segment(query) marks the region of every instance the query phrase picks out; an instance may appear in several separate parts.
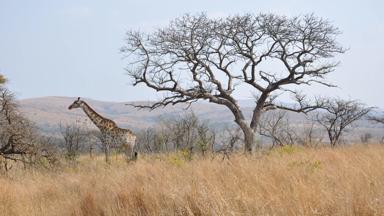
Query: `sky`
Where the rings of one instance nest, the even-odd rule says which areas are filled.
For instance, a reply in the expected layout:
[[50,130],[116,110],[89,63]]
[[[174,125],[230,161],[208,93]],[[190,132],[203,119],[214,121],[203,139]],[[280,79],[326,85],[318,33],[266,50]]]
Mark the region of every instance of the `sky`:
[[[115,101],[156,100],[162,96],[144,87],[131,87],[131,81],[124,71],[126,63],[119,50],[124,44],[125,33],[129,30],[151,31],[186,13],[196,14],[202,12],[215,17],[224,17],[230,15],[248,13],[272,13],[289,16],[301,15],[311,13],[327,19],[343,32],[337,39],[348,51],[337,58],[342,63],[327,79],[339,87],[331,89],[315,86],[307,91],[312,95],[328,95],[358,100],[370,106],[384,107],[384,42],[384,1],[378,0],[353,1],[349,0],[324,0],[320,1],[298,0],[265,1],[253,0],[195,0],[191,1],[173,0],[151,1],[112,0],[108,1],[96,0],[67,0],[63,1],[53,0],[0,0],[0,72],[9,79],[8,87],[16,93],[17,98],[21,99],[48,96],[86,97],[106,101]],[[249,92],[243,91],[235,96],[240,99],[250,99]]]

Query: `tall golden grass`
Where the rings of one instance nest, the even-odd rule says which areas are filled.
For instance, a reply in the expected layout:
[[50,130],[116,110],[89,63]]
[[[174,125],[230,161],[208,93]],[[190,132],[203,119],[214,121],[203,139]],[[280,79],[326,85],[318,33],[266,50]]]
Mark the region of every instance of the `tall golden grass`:
[[19,170],[10,172],[7,176],[0,177],[0,215],[7,215],[384,215],[384,146],[376,145],[355,145],[349,147],[312,149],[308,148],[286,147],[252,155],[236,154],[232,155],[229,160],[222,160],[220,156],[194,157],[191,161],[185,160],[183,154],[175,154],[143,156],[136,162],[127,164],[120,158],[115,158],[110,165],[106,165],[101,157],[93,159],[83,156],[77,165],[66,166],[58,171]]

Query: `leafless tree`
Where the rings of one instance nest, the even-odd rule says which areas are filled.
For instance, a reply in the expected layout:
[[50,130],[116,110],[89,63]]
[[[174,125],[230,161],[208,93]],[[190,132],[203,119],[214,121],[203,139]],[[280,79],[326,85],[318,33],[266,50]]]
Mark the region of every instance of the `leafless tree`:
[[198,127],[199,121],[195,114],[194,113],[190,113],[185,116],[185,117],[175,121],[174,124],[173,130],[175,133],[175,143],[178,149],[179,148],[189,149],[191,150],[191,152],[194,147],[194,143],[197,138],[197,130],[194,130]]
[[48,136],[44,136],[40,135],[38,140],[39,146],[39,152],[38,150],[40,160],[36,161],[43,167],[50,168],[55,168],[59,167],[60,163],[59,157],[59,147],[60,139],[56,137]]
[[331,146],[334,146],[338,144],[342,135],[353,123],[369,113],[372,109],[372,107],[366,107],[362,104],[358,102],[351,100],[329,99],[324,103],[322,108],[324,111],[318,113],[315,117],[315,121],[319,123],[323,127],[326,129],[329,139]]
[[98,130],[93,130],[88,127],[89,125],[86,121],[82,121],[78,120],[74,123],[68,124],[59,124],[60,132],[63,138],[63,147],[65,151],[65,155],[67,159],[72,160],[76,159],[82,152],[88,152],[92,159],[93,155],[98,143],[103,151],[104,150],[101,142],[99,142],[101,135]]
[[213,148],[214,142],[215,144],[216,133],[212,130],[205,124],[199,124],[197,128],[197,139],[196,144],[198,148],[201,152],[203,156],[204,156],[206,152],[210,149],[212,150]]
[[65,125],[61,124],[59,125],[60,131],[60,132],[64,140],[63,146],[65,150],[65,154],[66,158],[70,160],[74,160],[81,152],[85,147],[85,142],[87,134],[85,132],[79,125],[73,124],[69,124]]
[[0,138],[1,142],[0,149],[0,154],[5,158],[13,160],[21,160],[20,156],[24,155],[31,150],[32,144],[31,140],[28,140],[33,132],[33,128],[31,123],[26,119],[20,115],[17,110],[17,106],[14,100],[13,94],[5,88],[1,87],[0,92],[0,122],[1,126],[0,130]]
[[291,145],[295,143],[297,140],[297,135],[292,126],[293,125],[290,125],[286,116],[286,111],[277,111],[279,112],[268,113],[271,115],[265,115],[262,119],[260,123],[259,131],[260,135],[270,138],[272,141],[272,147],[279,146],[287,145]]
[[[338,63],[331,60],[335,54],[345,51],[335,40],[340,31],[331,25],[328,21],[313,15],[306,15],[292,18],[270,14],[264,14],[254,15],[250,14],[233,16],[225,18],[210,18],[204,14],[194,16],[187,15],[172,21],[167,27],[159,29],[152,33],[147,33],[131,31],[127,33],[126,45],[120,50],[128,58],[129,63],[126,69],[133,82],[134,86],[142,84],[159,92],[166,93],[162,100],[150,105],[136,105],[136,107],[154,109],[159,107],[181,103],[191,103],[201,99],[225,106],[233,113],[235,122],[241,129],[244,135],[245,151],[251,151],[255,142],[255,136],[262,113],[268,110],[278,108],[298,112],[307,112],[317,108],[319,104],[308,104],[305,97],[292,90],[291,86],[308,85],[318,83],[327,86],[333,86],[325,80],[325,76],[334,70]],[[251,92],[256,92],[256,99],[251,121],[247,121],[234,95],[240,85],[248,87]],[[278,103],[277,98],[284,93],[293,95],[297,102],[297,106],[288,107]],[[275,65],[280,68],[275,70],[267,65]]]
[[[242,130],[239,128],[225,128],[219,136],[221,137],[221,144],[217,150],[216,149],[215,153],[222,153],[223,155],[222,159],[223,161],[226,157],[229,161],[230,157],[230,154],[235,150],[236,146],[236,145],[242,138],[242,136],[240,132]],[[213,155],[213,159],[216,155]]]
[[40,137],[33,123],[21,115],[12,92],[7,89],[6,87],[1,85],[0,88],[0,158],[3,162],[5,170],[8,170],[8,161],[21,162],[26,166],[35,164],[37,162],[42,158],[47,158],[51,156],[49,151],[45,151],[39,140]]
[[144,130],[138,134],[138,140],[137,144],[141,151],[152,152],[164,152],[176,150],[182,150],[189,151],[191,156],[193,150],[201,151],[203,154],[212,147],[215,140],[215,133],[210,129],[206,123],[201,121],[194,113],[188,113],[177,118],[165,119],[160,119],[157,127]]
[[176,119],[163,120],[163,125],[164,123],[168,129],[169,127],[171,133],[170,140],[176,148],[174,149],[181,149],[188,150],[191,156],[193,151],[199,151],[203,154],[213,145],[214,141],[215,133],[208,127],[207,123],[202,121],[192,112],[190,112]]
[[371,133],[365,133],[361,135],[360,138],[361,142],[364,143],[369,143],[370,141],[373,137]]
[[303,128],[297,132],[297,140],[298,144],[300,144],[304,146],[315,146],[323,142],[323,134],[321,129],[317,126],[315,121],[311,121],[308,117],[307,120],[309,122],[305,122],[303,125]]
[[140,131],[137,135],[137,145],[139,149],[138,150],[142,152],[150,152],[150,153],[154,152],[158,152],[162,150],[168,143],[169,142],[162,142],[157,138],[159,137],[163,137],[163,136],[159,134],[164,134],[158,130],[154,128],[147,128],[147,129]]
[[[373,114],[371,114],[368,116],[368,120],[380,125],[384,126],[384,114],[381,114],[381,115],[377,113]],[[384,136],[383,136],[380,141],[382,143],[384,143]]]

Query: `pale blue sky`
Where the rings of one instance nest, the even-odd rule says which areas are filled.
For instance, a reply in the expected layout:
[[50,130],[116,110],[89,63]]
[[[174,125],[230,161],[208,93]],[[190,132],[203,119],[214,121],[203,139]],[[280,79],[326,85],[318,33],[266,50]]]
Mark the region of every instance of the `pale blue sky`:
[[[245,0],[230,1],[210,0],[179,1],[173,0],[151,1],[146,0],[134,1],[101,1],[91,0],[87,1],[73,0],[58,1],[52,0],[0,0],[0,71],[10,79],[9,86],[20,98],[26,98],[46,96],[81,96],[100,100],[115,101],[145,100],[160,98],[154,92],[143,88],[131,87],[129,79],[123,70],[125,63],[119,51],[120,47],[124,45],[124,33],[130,29],[149,30],[168,23],[172,19],[187,13],[205,12],[212,16],[224,16],[233,14],[271,12],[283,15],[296,15],[312,13],[328,19],[343,32],[338,41],[350,50],[340,57],[341,65],[329,79],[340,87],[336,89],[327,89],[316,87],[309,91],[313,94],[330,94],[359,100],[370,105],[384,107],[384,36],[384,1],[379,0],[351,1],[321,0],[323,1],[293,0],[269,1]],[[246,91],[237,95],[243,99],[249,97]]]

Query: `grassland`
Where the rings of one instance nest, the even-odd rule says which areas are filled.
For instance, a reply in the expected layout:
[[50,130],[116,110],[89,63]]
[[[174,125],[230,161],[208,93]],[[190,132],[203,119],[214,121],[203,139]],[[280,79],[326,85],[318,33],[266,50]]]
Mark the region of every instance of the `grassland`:
[[329,148],[294,148],[288,147],[255,154],[251,156],[239,153],[231,156],[230,160],[221,160],[221,156],[194,157],[191,161],[185,159],[181,153],[162,155],[142,156],[136,163],[126,164],[121,158],[115,157],[111,165],[106,165],[101,157],[92,159],[85,156],[80,158],[76,165],[67,165],[55,171],[39,170],[13,170],[7,175],[0,176],[0,215],[7,215],[384,215],[384,145],[355,145],[351,147]]

